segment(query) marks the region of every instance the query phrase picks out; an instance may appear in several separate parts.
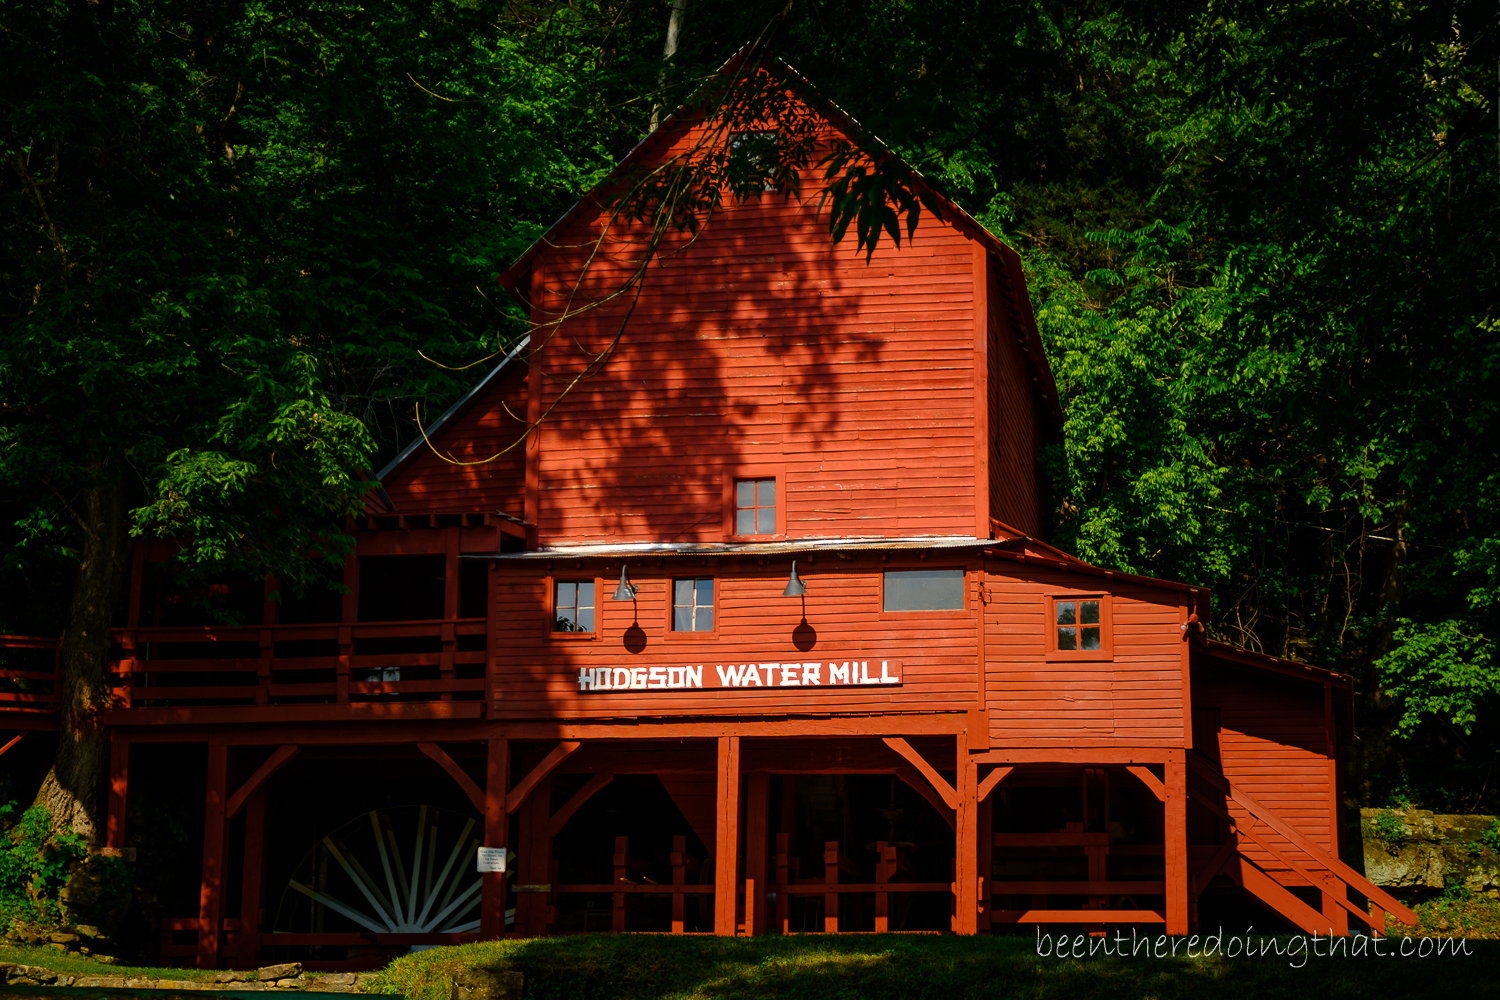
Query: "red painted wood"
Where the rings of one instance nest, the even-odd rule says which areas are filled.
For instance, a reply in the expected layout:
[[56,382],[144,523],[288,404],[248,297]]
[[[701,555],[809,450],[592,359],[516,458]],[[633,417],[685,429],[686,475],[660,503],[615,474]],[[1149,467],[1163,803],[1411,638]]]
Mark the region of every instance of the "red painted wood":
[[[509,741],[503,738],[492,738],[487,741],[484,823],[484,845],[493,848],[507,848],[509,829],[506,801],[510,767]],[[506,906],[506,873],[483,873],[482,878],[481,923],[481,936],[491,940],[504,932],[504,917]]]
[[549,837],[555,838],[561,831],[569,820],[594,794],[612,781],[615,775],[611,773],[605,772],[594,775],[562,806],[550,817],[547,830]]
[[226,820],[237,816],[248,800],[276,771],[296,757],[301,748],[295,745],[285,745],[276,750],[229,799],[224,811]]
[[228,747],[222,743],[210,743],[208,749],[208,776],[205,800],[204,837],[196,966],[201,969],[218,968],[220,961],[220,940],[223,915],[223,886],[227,832],[225,813],[228,773]]
[[769,852],[770,774],[762,772],[748,774],[747,779],[745,823],[746,827],[745,850],[745,923],[749,934],[765,934],[768,919],[766,899],[769,871]]
[[[128,834],[129,776],[130,744],[117,736],[111,736],[111,747],[109,795],[105,846],[118,849],[126,847]],[[17,736],[4,748],[8,749],[22,737]]]
[[735,936],[737,928],[738,860],[740,845],[740,736],[725,736],[718,739],[717,784],[717,821],[715,855],[715,910],[714,933],[719,936]]
[[436,743],[421,742],[417,744],[419,750],[441,766],[459,785],[479,812],[483,813],[486,809],[486,797],[484,792],[456,762]]
[[257,960],[263,915],[264,871],[266,848],[266,798],[264,788],[258,788],[250,795],[245,811],[245,836],[241,888],[241,904],[239,946],[236,956],[238,965],[249,965]]
[[544,779],[565,759],[580,748],[582,742],[565,740],[555,747],[512,789],[507,794],[505,800],[505,808],[508,813],[516,811],[536,786]]

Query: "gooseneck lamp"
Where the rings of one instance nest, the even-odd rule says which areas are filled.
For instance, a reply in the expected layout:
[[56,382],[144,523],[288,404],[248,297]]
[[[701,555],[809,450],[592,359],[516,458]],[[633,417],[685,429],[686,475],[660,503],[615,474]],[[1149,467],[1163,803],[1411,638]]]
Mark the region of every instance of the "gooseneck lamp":
[[804,583],[799,577],[797,573],[795,560],[793,559],[789,581],[783,592],[783,597],[803,597],[806,593],[806,588]]
[[618,587],[612,596],[612,601],[629,601],[635,598],[638,588],[629,581],[627,567],[623,565]]

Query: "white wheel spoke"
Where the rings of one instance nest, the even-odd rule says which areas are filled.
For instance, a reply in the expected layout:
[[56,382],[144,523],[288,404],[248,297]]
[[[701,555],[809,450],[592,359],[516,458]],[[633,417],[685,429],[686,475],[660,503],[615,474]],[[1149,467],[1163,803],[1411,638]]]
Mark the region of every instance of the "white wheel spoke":
[[393,915],[387,919],[394,921],[399,914],[376,881],[363,866],[356,855],[349,853],[348,860],[355,870],[378,901],[381,907]]
[[410,889],[408,895],[408,909],[406,919],[407,924],[414,924],[418,898],[419,883],[422,867],[422,858],[426,826],[427,806],[421,806],[417,822],[411,874]]
[[466,900],[478,892],[482,884],[480,880],[476,880],[456,899],[439,913],[432,922],[433,926],[439,925]]
[[331,838],[325,838],[324,842],[330,853],[344,869],[376,911],[382,921],[386,923],[389,930],[394,931],[396,927],[395,923],[379,903],[361,878],[356,875],[354,869],[334,845]]
[[290,888],[303,894],[324,906],[347,917],[369,930],[376,933],[385,933],[388,929],[379,925],[364,915],[328,896],[304,886],[293,879],[289,884]]
[[394,875],[385,842],[384,833],[380,825],[377,811],[372,810],[369,814],[376,843],[392,901],[392,909],[399,917],[399,896]]
[[460,856],[467,837],[475,824],[475,820],[470,819],[463,828],[432,890],[427,895],[426,902],[415,923],[425,929],[428,929],[428,916],[433,906],[439,892],[446,881],[455,862]]
[[402,911],[409,906],[410,901],[404,863],[397,839],[393,830],[384,829],[395,874],[397,887],[400,893],[400,900],[396,907],[398,919],[402,916]]
[[465,933],[478,930],[481,924],[481,920],[475,920],[468,923],[448,928],[439,933]]

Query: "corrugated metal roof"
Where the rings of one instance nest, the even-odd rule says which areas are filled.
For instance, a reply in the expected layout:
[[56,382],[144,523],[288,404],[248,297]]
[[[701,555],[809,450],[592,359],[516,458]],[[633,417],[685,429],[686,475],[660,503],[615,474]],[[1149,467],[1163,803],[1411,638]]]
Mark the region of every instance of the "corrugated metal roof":
[[691,543],[648,542],[606,543],[553,546],[532,551],[494,554],[465,554],[464,558],[480,558],[522,562],[539,560],[596,557],[622,558],[663,555],[726,556],[792,555],[804,552],[851,552],[916,550],[969,549],[992,547],[1004,543],[994,539],[982,539],[970,536],[912,536],[908,537],[866,537],[812,538],[770,542]]

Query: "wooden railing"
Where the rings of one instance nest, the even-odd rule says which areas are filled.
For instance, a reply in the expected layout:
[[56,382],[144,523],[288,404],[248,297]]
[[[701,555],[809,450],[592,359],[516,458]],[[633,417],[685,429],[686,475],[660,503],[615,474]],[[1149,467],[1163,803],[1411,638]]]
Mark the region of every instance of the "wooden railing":
[[217,705],[345,704],[373,702],[479,700],[485,687],[486,619],[231,627],[117,629],[112,633],[119,655],[113,666],[115,704],[121,708]]
[[[1108,878],[1109,856],[1164,857],[1165,847],[1159,844],[1111,845],[1108,833],[1083,831],[1080,824],[1070,824],[1066,830],[1040,833],[994,833],[993,848],[1022,857],[1034,853],[1050,856],[1080,854],[1087,859],[1088,877],[1076,880],[1042,880],[992,879],[987,882],[990,896],[1031,896],[1029,909],[993,909],[990,916],[992,923],[1041,923],[1076,922],[1088,924],[1117,923],[1165,923],[1163,911],[1140,908],[1133,896],[1164,897],[1166,880],[1121,880]],[[1080,909],[1049,909],[1049,897],[1088,897]],[[1129,906],[1119,906],[1128,897]]]
[[0,639],[0,651],[19,650],[38,651],[19,655],[3,653],[4,659],[0,663],[0,713],[50,714],[56,711],[59,698],[59,640],[55,638],[3,635]]
[[[782,933],[791,933],[790,900],[791,895],[823,896],[823,932],[834,933],[840,932],[840,896],[847,894],[873,894],[875,931],[889,931],[890,900],[894,893],[954,893],[952,882],[931,883],[900,881],[911,869],[900,850],[882,841],[875,844],[878,857],[874,882],[853,882],[862,875],[861,867],[842,854],[839,841],[825,842],[824,869],[821,877],[799,877],[799,859],[790,853],[789,835],[781,833],[776,835],[775,880],[769,888],[775,891],[774,926]],[[747,913],[747,925],[754,915]]]

